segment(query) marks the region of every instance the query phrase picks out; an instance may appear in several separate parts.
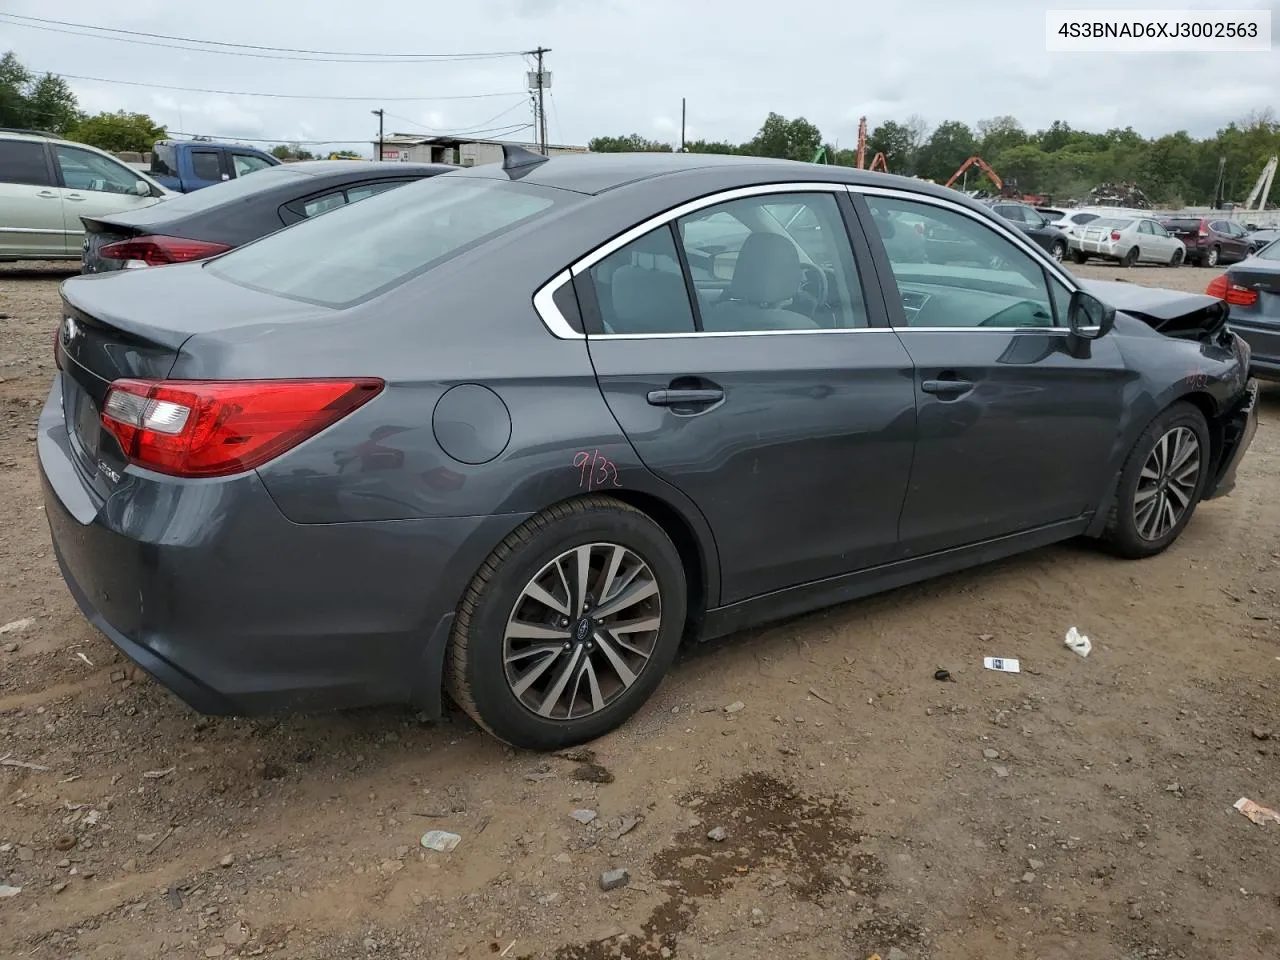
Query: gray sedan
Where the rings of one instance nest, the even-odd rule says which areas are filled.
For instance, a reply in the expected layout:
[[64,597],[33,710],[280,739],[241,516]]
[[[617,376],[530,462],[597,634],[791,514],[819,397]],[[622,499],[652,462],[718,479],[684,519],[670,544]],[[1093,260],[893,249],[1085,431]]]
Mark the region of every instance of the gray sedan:
[[[1077,281],[1015,227],[951,189],[843,167],[703,155],[585,155],[548,159],[510,148],[505,162],[445,173],[309,219],[208,261],[68,279],[55,379],[38,426],[38,457],[56,557],[85,616],[127,655],[200,711],[246,713],[399,701],[438,714],[444,692],[490,732],[522,748],[557,749],[615,729],[653,694],[683,639],[706,639],[1083,535],[1130,559],[1153,556],[1177,540],[1202,500],[1227,494],[1256,427],[1256,386],[1246,381],[1247,352],[1215,297]],[[882,231],[912,234],[912,243],[885,242]]]
[[1231,328],[1251,346],[1251,373],[1261,379],[1280,381],[1280,238],[1243,261],[1230,266],[1225,273],[1211,281],[1206,290],[1208,294],[1222,298],[1229,304]]

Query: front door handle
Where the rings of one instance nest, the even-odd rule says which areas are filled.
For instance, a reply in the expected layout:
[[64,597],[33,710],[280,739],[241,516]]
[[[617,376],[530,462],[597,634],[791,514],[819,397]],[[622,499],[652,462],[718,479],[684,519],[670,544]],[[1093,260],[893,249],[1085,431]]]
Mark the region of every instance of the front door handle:
[[42,198],[57,198],[59,195],[51,191],[46,190],[42,190],[36,195]]
[[717,403],[724,399],[724,389],[716,388],[692,389],[688,388],[670,388],[665,389],[649,391],[646,396],[648,403],[655,406],[679,407],[684,406],[709,406]]
[[971,381],[950,379],[940,379],[938,380],[926,380],[922,382],[921,389],[925,393],[947,397],[955,398],[967,393],[975,387]]

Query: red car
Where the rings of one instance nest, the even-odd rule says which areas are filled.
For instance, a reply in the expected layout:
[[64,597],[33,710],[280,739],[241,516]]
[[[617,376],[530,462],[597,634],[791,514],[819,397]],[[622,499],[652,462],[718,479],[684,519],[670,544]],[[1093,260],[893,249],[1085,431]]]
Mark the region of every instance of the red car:
[[1161,220],[1162,225],[1171,233],[1183,241],[1186,248],[1186,262],[1200,266],[1214,267],[1221,264],[1238,262],[1248,257],[1251,251],[1249,235],[1243,227],[1229,220],[1186,217]]

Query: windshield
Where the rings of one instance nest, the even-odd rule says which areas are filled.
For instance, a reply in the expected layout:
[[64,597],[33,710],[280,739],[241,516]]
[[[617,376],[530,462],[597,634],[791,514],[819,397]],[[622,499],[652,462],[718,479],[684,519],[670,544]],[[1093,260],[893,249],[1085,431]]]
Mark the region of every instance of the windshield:
[[1162,223],[1168,230],[1198,230],[1201,223],[1200,219],[1190,218],[1176,218],[1162,221]]
[[208,262],[206,269],[223,279],[264,292],[331,307],[344,307],[378,295],[511,228],[535,218],[571,196],[565,192],[504,181],[483,180],[443,175],[410,184],[301,222]]
[[1274,261],[1280,261],[1280,240],[1272,240],[1269,244],[1258,251],[1255,255],[1256,258]]
[[1134,222],[1130,219],[1099,218],[1089,223],[1089,228],[1122,230],[1127,229]]

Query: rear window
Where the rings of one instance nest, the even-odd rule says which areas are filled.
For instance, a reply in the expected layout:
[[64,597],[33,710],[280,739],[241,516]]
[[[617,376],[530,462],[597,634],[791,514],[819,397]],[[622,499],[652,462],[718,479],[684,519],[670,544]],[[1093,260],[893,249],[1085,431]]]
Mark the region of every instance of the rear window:
[[1079,225],[1086,224],[1100,219],[1099,215],[1091,213],[1082,213],[1073,215],[1070,219],[1072,223]]
[[1103,218],[1099,218],[1087,224],[1091,228],[1096,228],[1116,230],[1123,230],[1132,225],[1133,219]]
[[151,158],[150,174],[160,176],[178,176],[175,145],[158,143],[153,146]]
[[389,191],[296,224],[210,261],[205,269],[224,279],[259,291],[326,306],[343,307],[376,296],[515,226],[525,223],[568,201],[569,193],[512,182],[439,176]]
[[1191,218],[1176,218],[1162,221],[1163,225],[1170,230],[1194,230],[1198,231],[1201,223],[1201,219]]
[[310,180],[307,175],[295,172],[282,165],[262,171],[259,176],[232,179],[189,193],[178,195],[164,201],[163,205],[157,205],[157,215],[163,214],[165,219],[197,213],[225,203],[232,202],[274,189],[292,181]]

